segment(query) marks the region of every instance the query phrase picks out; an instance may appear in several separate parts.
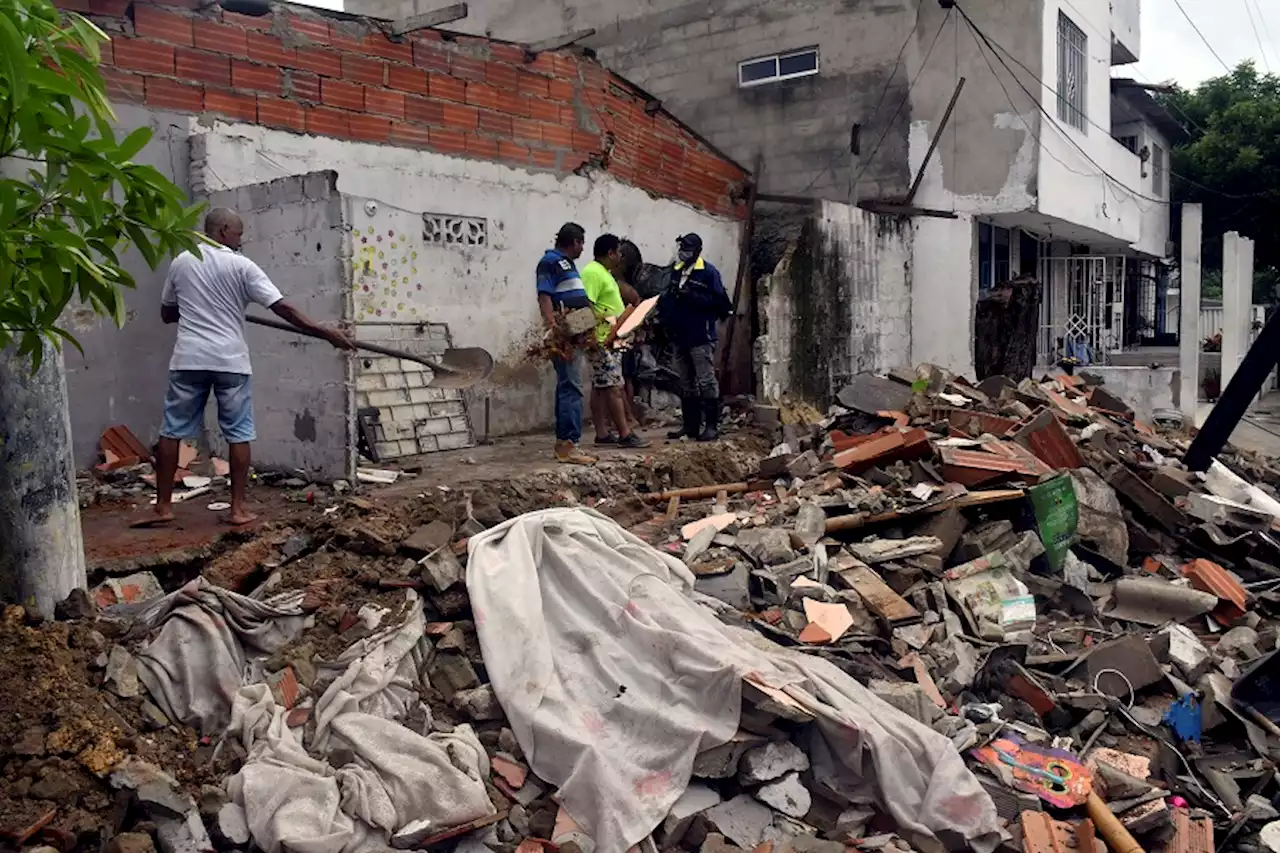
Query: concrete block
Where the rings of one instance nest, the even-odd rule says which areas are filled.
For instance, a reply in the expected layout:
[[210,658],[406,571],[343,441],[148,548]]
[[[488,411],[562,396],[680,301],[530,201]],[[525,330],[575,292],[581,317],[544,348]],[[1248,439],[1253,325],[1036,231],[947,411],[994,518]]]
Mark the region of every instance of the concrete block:
[[401,359],[399,362],[400,370],[406,372],[422,372],[428,370],[426,366],[418,362]]
[[369,392],[369,404],[377,407],[381,409],[388,408],[410,401],[411,397],[403,390],[387,390],[383,391]]
[[411,405],[397,405],[390,408],[392,421],[402,423],[411,424],[415,419],[415,407]]
[[430,418],[430,407],[426,404],[414,404],[411,406],[413,413],[414,421],[419,421]]
[[470,719],[474,721],[485,721],[500,720],[504,717],[502,709],[492,689],[488,684],[471,690],[459,691],[453,698],[453,705]]
[[659,827],[657,840],[663,849],[669,849],[678,844],[685,834],[696,815],[719,804],[722,800],[721,796],[713,789],[698,783],[691,783],[672,806],[667,816]]
[[422,445],[420,441],[411,439],[404,439],[399,441],[400,455],[405,456],[415,455],[422,452],[429,452]]
[[465,417],[450,417],[450,431],[455,432],[468,432],[470,429],[470,425]]
[[408,388],[419,388],[425,385],[426,378],[424,374],[415,372],[415,373],[404,374]]
[[390,373],[382,375],[387,389],[403,389],[408,387],[407,378],[407,374],[403,373]]
[[356,376],[356,387],[358,392],[363,392],[381,390],[387,389],[385,378],[382,374],[370,373],[362,373]]
[[762,841],[765,831],[773,823],[773,813],[768,807],[746,794],[741,794],[733,799],[715,806],[703,813],[709,823],[721,834],[739,846],[750,850],[756,848]]
[[[432,435],[441,435],[451,432],[451,427],[450,418],[434,418],[424,421],[419,424],[419,432]],[[420,404],[425,407],[427,404]]]
[[425,403],[432,402],[434,398],[432,392],[438,390],[431,388],[422,387],[418,388],[412,388],[408,389],[408,396],[411,401],[415,403]]
[[305,196],[312,200],[328,200],[336,191],[336,172],[329,170],[307,174],[303,178],[303,188]]
[[810,765],[808,757],[800,748],[790,741],[770,742],[748,750],[743,755],[739,765],[738,779],[741,783],[751,785],[775,780],[790,772],[807,770]]
[[458,401],[447,401],[440,403],[435,403],[431,405],[431,410],[433,417],[456,416],[465,416],[465,408],[462,402]]
[[793,771],[779,779],[761,786],[756,792],[755,797],[778,811],[791,817],[802,818],[808,813],[812,805],[812,799],[809,791],[801,782],[798,773]]
[[398,442],[394,441],[383,441],[376,444],[376,449],[380,458],[396,458],[401,455]]

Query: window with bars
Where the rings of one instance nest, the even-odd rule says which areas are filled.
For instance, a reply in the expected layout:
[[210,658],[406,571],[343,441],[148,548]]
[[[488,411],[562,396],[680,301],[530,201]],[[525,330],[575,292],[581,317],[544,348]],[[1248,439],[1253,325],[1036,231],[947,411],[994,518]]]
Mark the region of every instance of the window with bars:
[[1087,133],[1087,110],[1086,106],[1088,65],[1087,35],[1060,10],[1058,18],[1058,118],[1081,132]]
[[1166,152],[1160,145],[1152,143],[1152,174],[1154,195],[1162,197],[1164,193],[1165,181],[1165,162]]

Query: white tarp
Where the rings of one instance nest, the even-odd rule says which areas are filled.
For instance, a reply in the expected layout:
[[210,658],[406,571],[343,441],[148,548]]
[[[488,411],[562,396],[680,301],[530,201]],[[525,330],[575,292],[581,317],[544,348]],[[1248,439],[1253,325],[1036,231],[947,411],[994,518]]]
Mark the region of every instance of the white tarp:
[[[239,738],[250,755],[240,772],[228,781],[228,793],[243,810],[253,841],[268,853],[365,853],[387,849],[392,836],[409,828],[421,837],[495,813],[483,783],[490,773],[488,755],[469,726],[458,726],[450,734],[423,734],[400,724],[414,710],[417,719],[430,720],[418,697],[425,625],[421,601],[410,592],[413,603],[406,619],[356,644],[339,659],[339,667],[321,667],[339,673],[315,704],[316,729],[309,754],[264,683],[245,687],[236,696],[227,736]],[[326,759],[340,749],[345,761],[336,768]]]
[[471,539],[467,583],[488,675],[521,746],[537,776],[559,786],[563,808],[595,839],[601,853],[620,853],[650,834],[687,786],[696,753],[727,741],[739,728],[742,678],[748,676],[785,691],[817,717],[811,752],[819,778],[842,791],[870,790],[920,850],[965,848],[990,853],[1001,836],[994,806],[949,740],[888,705],[826,660],[780,648],[753,632],[724,625],[693,594],[693,576],[681,561],[657,551],[600,514],[585,509],[553,509],[522,515]]

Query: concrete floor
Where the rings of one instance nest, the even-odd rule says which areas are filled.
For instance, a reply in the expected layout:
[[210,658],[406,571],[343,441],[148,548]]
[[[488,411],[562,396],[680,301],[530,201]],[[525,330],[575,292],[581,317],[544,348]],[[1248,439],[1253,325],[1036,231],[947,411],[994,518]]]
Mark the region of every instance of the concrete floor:
[[[1233,432],[1230,442],[1239,448],[1270,456],[1280,457],[1280,390],[1265,395],[1254,403]],[[1202,425],[1213,408],[1213,404],[1201,402],[1197,412],[1197,426]]]

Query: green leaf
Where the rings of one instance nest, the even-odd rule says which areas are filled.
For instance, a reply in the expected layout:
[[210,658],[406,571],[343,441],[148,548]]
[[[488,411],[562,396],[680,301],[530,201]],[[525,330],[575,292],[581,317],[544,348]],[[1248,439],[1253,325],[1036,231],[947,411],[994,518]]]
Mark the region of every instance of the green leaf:
[[9,95],[9,110],[18,107],[25,99],[27,91],[27,74],[29,62],[24,62],[27,52],[24,38],[8,14],[0,14],[0,76]]

